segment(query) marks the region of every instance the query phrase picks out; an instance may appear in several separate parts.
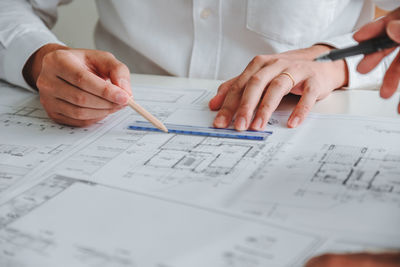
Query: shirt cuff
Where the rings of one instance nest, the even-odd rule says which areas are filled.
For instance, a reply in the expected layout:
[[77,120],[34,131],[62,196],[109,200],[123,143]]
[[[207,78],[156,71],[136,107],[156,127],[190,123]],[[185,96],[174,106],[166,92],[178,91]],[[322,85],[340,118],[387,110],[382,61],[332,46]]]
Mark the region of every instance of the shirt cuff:
[[[385,71],[385,65],[383,61],[374,68],[370,73],[364,74],[359,73],[356,69],[358,64],[364,56],[362,55],[359,55],[351,57],[345,58],[346,63],[348,71],[348,84],[347,89],[368,89],[377,88],[381,84]],[[353,32],[348,34],[331,38],[327,40],[323,41],[317,44],[323,44],[331,46],[335,48],[342,48],[359,44],[353,38]]]
[[38,31],[30,31],[13,39],[7,47],[4,59],[4,68],[5,80],[13,84],[27,89],[36,92],[36,90],[27,84],[23,76],[22,71],[24,67],[26,62],[32,54],[45,44],[53,43],[57,43],[63,45],[50,31],[40,30]]

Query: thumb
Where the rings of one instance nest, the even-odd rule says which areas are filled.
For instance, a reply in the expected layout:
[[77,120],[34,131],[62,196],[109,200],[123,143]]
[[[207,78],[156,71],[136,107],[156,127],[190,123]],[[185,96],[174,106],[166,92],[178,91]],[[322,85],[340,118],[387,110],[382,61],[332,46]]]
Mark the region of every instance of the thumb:
[[386,30],[389,37],[394,41],[398,43],[400,43],[400,20],[393,20],[388,23],[387,28]]

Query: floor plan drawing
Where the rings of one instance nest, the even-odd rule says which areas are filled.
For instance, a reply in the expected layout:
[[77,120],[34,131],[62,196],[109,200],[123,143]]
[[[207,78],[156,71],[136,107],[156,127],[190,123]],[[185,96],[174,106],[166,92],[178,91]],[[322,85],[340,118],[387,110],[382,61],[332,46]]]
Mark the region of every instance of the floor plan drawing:
[[[216,191],[241,184],[258,164],[267,151],[265,142],[256,141],[173,134],[153,133],[128,130],[127,126],[133,118],[127,118],[116,127],[110,130],[81,150],[67,158],[64,162],[55,168],[56,172],[64,175],[86,179],[90,181],[116,185],[124,187],[125,189],[159,191],[173,196],[175,189],[180,192],[185,191],[189,194],[194,194],[200,197],[206,192],[208,188],[213,189],[213,194],[224,196]],[[112,168],[113,174],[109,174]],[[111,176],[116,178],[109,180]]]
[[0,188],[1,196],[4,196],[5,192],[16,184],[22,182],[28,177],[30,173],[36,170],[41,170],[43,166],[47,166],[51,162],[56,160],[70,151],[77,143],[85,138],[95,131],[103,126],[104,121],[90,127],[84,128],[76,128],[58,124],[52,121],[47,115],[43,108],[38,105],[36,97],[32,94],[31,97],[26,99],[20,105],[12,106],[0,105],[0,126],[2,130],[0,133]]
[[[257,222],[247,219],[202,208],[193,207],[172,201],[165,201],[149,196],[134,194],[79,180],[57,176],[47,178],[42,182],[0,206],[0,265],[5,266],[29,266],[34,262],[40,262],[42,266],[51,266],[62,260],[66,265],[77,266],[147,266],[152,267],[160,266],[183,267],[192,262],[200,266],[242,266],[261,267],[266,265],[281,266],[291,266],[304,260],[323,243],[324,239],[319,236],[292,229],[288,229]],[[145,215],[150,213],[153,219],[149,225]],[[105,213],[109,216],[98,222],[98,216]],[[91,213],[89,220],[80,215]],[[170,215],[168,220],[162,220],[166,214]],[[102,230],[107,225],[111,228],[107,231]],[[125,214],[127,209],[134,215]],[[64,209],[59,209],[59,205],[64,205]],[[285,255],[290,250],[290,257]],[[153,257],[146,257],[150,252]],[[114,227],[119,221],[119,227]],[[158,229],[155,235],[153,229]],[[137,253],[138,250],[145,253]]]
[[219,175],[228,175],[233,172],[236,165],[246,158],[253,158],[258,155],[265,145],[254,143],[237,143],[228,141],[221,138],[220,139],[182,135],[174,135],[165,143],[160,146],[158,152],[156,153],[144,163],[144,166],[159,168],[165,168],[181,170],[187,170],[193,173],[201,173],[211,177],[215,177]]
[[391,154],[382,149],[370,149],[366,147],[358,147],[330,145],[326,147],[326,152],[319,161],[321,164],[312,178],[312,182],[319,183],[327,183],[340,184],[349,189],[357,191],[385,192],[400,195],[400,180],[395,178],[400,176],[400,169],[396,167],[400,164],[400,154]]
[[[125,109],[88,128],[67,127],[51,122],[35,96],[30,97],[21,92],[21,98],[6,96],[0,102],[0,266],[20,267],[37,266],[56,266],[61,262],[66,266],[89,267],[117,266],[182,267],[222,266],[226,267],[297,266],[316,253],[335,251],[340,247],[345,252],[369,249],[400,249],[400,126],[397,119],[335,115],[310,114],[301,126],[295,129],[286,128],[288,112],[275,111],[265,131],[273,132],[266,140],[248,140],[130,130],[128,126],[142,118],[133,110]],[[134,94],[137,101],[166,124],[211,127],[216,113],[208,110],[207,101],[214,92],[204,89],[187,90],[179,88],[134,87]]]
[[138,90],[134,87],[133,89],[135,93],[135,100],[139,102],[145,102],[156,103],[166,105],[187,105],[196,104],[202,101],[209,94],[208,90],[202,89],[194,89],[188,90],[185,88],[174,88],[174,90],[165,90],[165,88],[151,87],[145,86],[147,87],[139,87]]

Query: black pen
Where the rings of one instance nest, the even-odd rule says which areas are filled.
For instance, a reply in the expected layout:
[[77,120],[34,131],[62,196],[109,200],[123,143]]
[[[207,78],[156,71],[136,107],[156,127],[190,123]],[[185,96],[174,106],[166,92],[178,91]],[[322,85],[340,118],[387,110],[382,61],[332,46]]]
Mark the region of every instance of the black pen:
[[357,45],[341,49],[335,49],[314,59],[314,61],[320,62],[329,61],[333,61],[357,55],[363,54],[365,55],[373,53],[389,48],[395,47],[400,45],[392,40],[387,36],[377,37],[372,39],[361,42]]

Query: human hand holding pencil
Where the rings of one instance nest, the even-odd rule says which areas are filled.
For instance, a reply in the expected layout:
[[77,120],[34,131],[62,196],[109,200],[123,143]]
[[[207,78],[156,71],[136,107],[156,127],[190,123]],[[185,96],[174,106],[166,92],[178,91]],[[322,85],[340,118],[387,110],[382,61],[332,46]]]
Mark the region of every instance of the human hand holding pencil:
[[[397,43],[400,43],[400,8],[397,8],[386,16],[376,21],[370,23],[362,27],[359,31],[354,34],[354,39],[359,42],[383,35],[387,35],[391,39]],[[398,87],[400,79],[400,54],[399,52],[386,72],[380,89],[380,95],[384,98],[389,98],[395,93]],[[396,48],[390,48],[365,56],[362,61],[358,65],[357,70],[361,73],[368,73],[385,57],[392,52]],[[400,114],[400,103],[398,106],[398,111]]]

